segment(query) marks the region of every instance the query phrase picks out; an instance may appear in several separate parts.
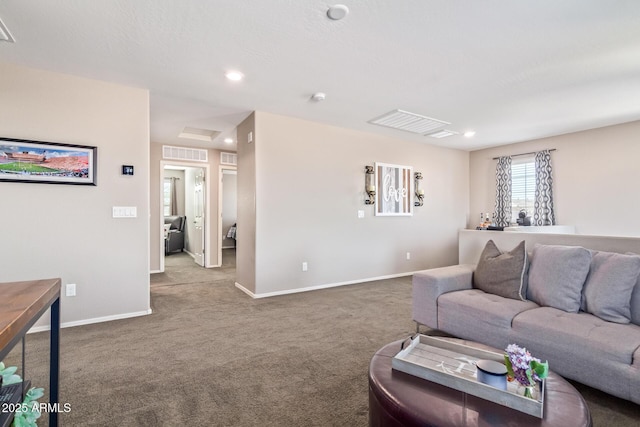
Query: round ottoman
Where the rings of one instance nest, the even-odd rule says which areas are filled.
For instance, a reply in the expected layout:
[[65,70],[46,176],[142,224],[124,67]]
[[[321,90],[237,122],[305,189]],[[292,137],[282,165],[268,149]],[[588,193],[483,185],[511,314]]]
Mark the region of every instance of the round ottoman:
[[[369,370],[369,426],[436,426],[440,427],[453,426],[534,426],[547,427],[592,426],[591,415],[584,399],[573,386],[557,374],[550,372],[546,380],[546,387],[544,403],[544,418],[540,419],[506,407],[445,386],[422,379],[400,371],[393,370],[391,363],[393,357],[400,351],[402,340],[386,345],[373,356]],[[481,344],[460,340],[464,344],[501,353],[500,351]]]

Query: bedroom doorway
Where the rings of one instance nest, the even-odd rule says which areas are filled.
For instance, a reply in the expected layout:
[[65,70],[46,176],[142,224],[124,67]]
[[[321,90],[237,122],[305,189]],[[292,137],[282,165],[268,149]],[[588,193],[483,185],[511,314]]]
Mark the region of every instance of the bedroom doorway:
[[[207,232],[209,228],[211,211],[207,208],[210,198],[209,183],[210,179],[209,166],[167,161],[161,161],[162,178],[161,193],[160,223],[162,235],[160,249],[160,271],[165,272],[165,257],[180,257],[184,254],[188,254],[193,263],[201,267],[211,267],[210,255],[207,250],[210,245],[210,239]],[[183,227],[175,226],[181,222]],[[176,217],[180,218],[177,222]]]

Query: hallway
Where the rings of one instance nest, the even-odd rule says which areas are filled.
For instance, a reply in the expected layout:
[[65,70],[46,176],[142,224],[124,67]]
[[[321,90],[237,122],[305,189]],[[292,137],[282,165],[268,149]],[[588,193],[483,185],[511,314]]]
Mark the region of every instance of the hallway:
[[155,273],[150,275],[150,283],[151,287],[176,285],[185,285],[195,283],[211,282],[212,284],[221,281],[230,281],[235,282],[236,266],[236,253],[235,249],[231,248],[222,250],[222,266],[217,268],[204,268],[195,264],[194,260],[187,252],[177,252],[165,257],[165,272],[161,273]]

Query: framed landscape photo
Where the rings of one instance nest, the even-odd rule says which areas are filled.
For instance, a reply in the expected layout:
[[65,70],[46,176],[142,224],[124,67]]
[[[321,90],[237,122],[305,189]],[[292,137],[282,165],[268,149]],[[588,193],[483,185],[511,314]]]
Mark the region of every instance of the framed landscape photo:
[[88,146],[7,138],[0,138],[0,181],[57,184],[88,185],[96,185],[97,147]]
[[375,162],[375,177],[377,190],[376,194],[375,211],[375,216],[413,216],[413,176],[412,167]]

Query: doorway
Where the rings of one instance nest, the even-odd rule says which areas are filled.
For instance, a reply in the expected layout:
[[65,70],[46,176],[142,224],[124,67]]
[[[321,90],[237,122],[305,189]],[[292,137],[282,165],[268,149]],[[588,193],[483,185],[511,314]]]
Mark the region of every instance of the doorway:
[[[173,254],[188,254],[193,263],[201,267],[211,267],[210,253],[206,250],[210,245],[210,238],[207,232],[210,222],[209,202],[210,198],[209,171],[209,165],[196,165],[188,163],[161,161],[161,167],[162,173],[160,221],[162,235],[160,251],[160,271],[165,272],[165,256],[169,257]],[[180,221],[170,221],[168,217],[174,218],[179,217],[183,218],[182,236],[179,242],[173,241],[169,252],[168,241],[169,233],[176,233],[175,226],[166,225],[167,222],[180,223]]]

